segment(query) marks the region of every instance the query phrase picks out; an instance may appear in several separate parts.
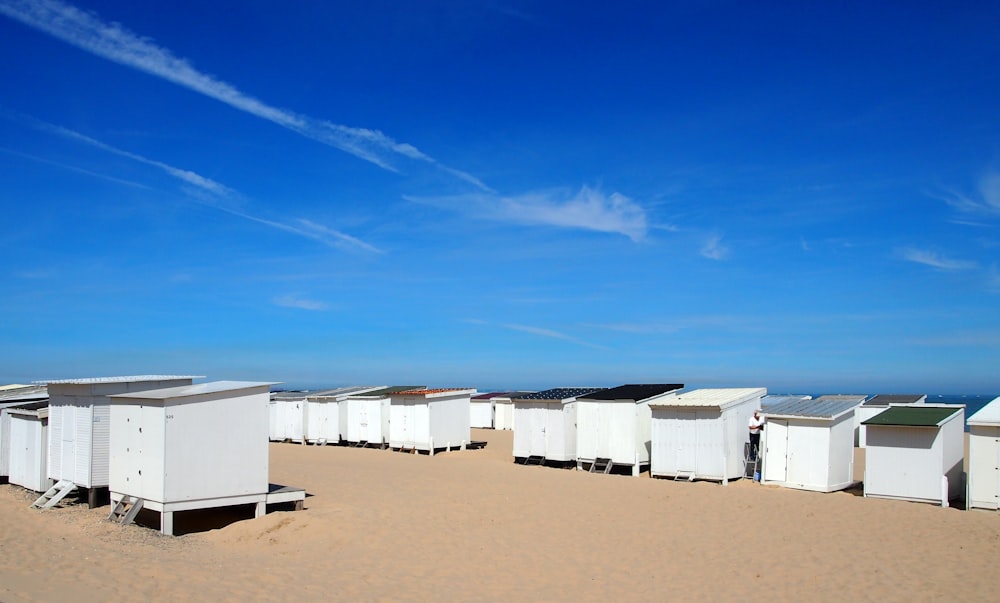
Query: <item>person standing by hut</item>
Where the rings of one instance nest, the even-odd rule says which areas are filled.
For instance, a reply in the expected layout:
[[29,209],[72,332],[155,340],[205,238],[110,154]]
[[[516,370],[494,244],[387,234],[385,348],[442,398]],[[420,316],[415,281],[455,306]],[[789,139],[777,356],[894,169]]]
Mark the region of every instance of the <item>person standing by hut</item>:
[[756,460],[759,452],[760,436],[761,429],[763,428],[765,421],[760,415],[760,410],[755,410],[753,415],[749,420],[750,446],[750,460]]

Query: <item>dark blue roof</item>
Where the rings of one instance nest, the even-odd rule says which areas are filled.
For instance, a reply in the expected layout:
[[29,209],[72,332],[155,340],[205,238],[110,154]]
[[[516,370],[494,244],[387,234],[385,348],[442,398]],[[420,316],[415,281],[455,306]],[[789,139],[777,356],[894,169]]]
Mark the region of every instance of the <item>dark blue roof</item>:
[[682,389],[684,384],[629,384],[609,389],[605,389],[595,393],[594,392],[581,397],[594,400],[630,400],[639,401],[661,395],[665,393]]
[[603,390],[606,388],[584,387],[579,387],[575,388],[555,388],[537,392],[524,394],[517,397],[517,399],[540,400],[562,400],[579,397]]

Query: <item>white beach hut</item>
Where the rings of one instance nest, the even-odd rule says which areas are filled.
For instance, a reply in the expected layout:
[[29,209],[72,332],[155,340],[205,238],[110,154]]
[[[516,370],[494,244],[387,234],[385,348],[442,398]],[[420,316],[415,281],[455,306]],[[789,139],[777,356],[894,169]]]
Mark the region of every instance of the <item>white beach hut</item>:
[[969,418],[967,422],[969,430],[969,449],[966,507],[995,510],[1000,510],[1000,397],[997,397]]
[[[0,393],[0,481],[7,479],[9,475],[10,459],[10,415],[2,411],[7,408],[26,406],[41,402],[47,403],[46,387],[26,386],[14,386],[5,388]],[[13,394],[14,389],[20,390],[20,394]]]
[[766,392],[766,388],[723,388],[693,390],[651,404],[652,412],[652,451],[650,469],[650,476],[667,476],[691,480],[700,479],[719,481],[724,485],[731,479],[743,476],[745,447],[749,439],[748,423]]
[[864,496],[936,503],[947,506],[949,500],[961,496],[964,453],[964,405],[922,404],[914,405],[891,406],[879,414],[863,422],[867,429],[866,466],[864,478]]
[[201,376],[176,376],[150,375],[56,380],[40,382],[47,385],[49,397],[49,415],[48,476],[68,489],[79,487],[88,488],[88,501],[91,508],[97,506],[97,490],[109,487],[110,395],[159,388],[188,385]]
[[494,429],[499,430],[514,430],[514,405],[513,400],[526,394],[535,393],[531,391],[515,391],[501,394],[495,395],[493,399],[494,413]]
[[474,428],[485,428],[490,429],[494,428],[495,397],[506,392],[492,392],[475,395],[470,398],[470,425]]
[[8,424],[9,436],[6,442],[8,453],[9,482],[37,492],[43,492],[52,486],[52,480],[48,478],[46,465],[48,432],[48,402],[42,401],[4,408],[0,413],[5,417]]
[[591,394],[604,388],[588,387],[584,388],[556,388],[534,393],[522,394],[513,399],[515,422],[517,426],[513,431],[513,455],[516,462],[527,463],[532,460],[540,463],[545,461],[566,462],[576,460],[577,432],[577,397]]
[[378,389],[382,386],[348,386],[339,388],[309,393],[305,398],[304,407],[304,432],[302,438],[303,443],[317,444],[338,443],[342,438],[346,423],[343,402],[348,397],[355,394],[361,394]]
[[417,386],[396,386],[381,388],[350,395],[339,401],[340,419],[343,441],[350,445],[369,445],[381,447],[389,442],[389,423],[391,394],[397,392],[423,389],[427,386]]
[[278,391],[270,394],[268,413],[269,417],[269,441],[290,441],[300,443],[304,442],[306,419],[306,398],[309,391]]
[[304,490],[272,488],[268,479],[268,406],[270,382],[219,381],[215,382],[120,394],[110,396],[112,425],[110,491],[115,514],[130,509],[146,508],[161,513],[161,532],[170,536],[173,531],[173,512],[255,503],[257,517],[264,514],[268,503],[304,500]]
[[792,488],[824,492],[832,492],[853,486],[854,428],[855,409],[864,401],[864,396],[829,395],[812,400],[791,400],[766,406],[762,413],[766,420],[762,441],[763,455],[762,481]]
[[459,446],[463,447],[471,442],[470,415],[469,407],[471,396],[477,393],[475,389],[462,388],[430,389],[409,390],[390,393],[389,445],[393,448],[429,451],[433,455],[436,449],[448,449]]
[[584,395],[577,398],[577,468],[581,469],[588,463],[591,471],[610,472],[614,465],[631,466],[633,476],[638,476],[642,466],[650,464],[651,442],[651,405],[676,397],[676,392],[685,386],[681,384],[629,384]]
[[857,408],[856,412],[855,423],[858,433],[856,443],[858,447],[865,448],[867,444],[866,428],[864,422],[886,410],[891,405],[899,405],[922,404],[926,403],[926,395],[920,394],[877,394]]

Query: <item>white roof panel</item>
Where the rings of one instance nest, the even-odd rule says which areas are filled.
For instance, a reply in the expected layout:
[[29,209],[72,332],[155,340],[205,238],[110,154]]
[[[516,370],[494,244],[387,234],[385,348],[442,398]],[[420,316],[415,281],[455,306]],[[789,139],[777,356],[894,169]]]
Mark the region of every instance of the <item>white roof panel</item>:
[[220,381],[137,392],[110,395],[111,398],[148,399],[160,400],[223,392],[234,391],[259,387],[269,387],[281,382]]
[[83,385],[113,383],[128,383],[144,381],[159,381],[181,379],[197,379],[204,378],[204,376],[182,375],[141,375],[139,376],[129,376],[107,377],[85,378],[34,381],[34,383],[43,385],[52,384],[72,384]]
[[649,406],[653,408],[662,407],[720,407],[727,406],[766,395],[766,388],[716,388],[712,389],[698,389],[668,397],[661,401],[652,402]]
[[1000,425],[1000,397],[997,397],[967,419],[967,424],[972,425]]

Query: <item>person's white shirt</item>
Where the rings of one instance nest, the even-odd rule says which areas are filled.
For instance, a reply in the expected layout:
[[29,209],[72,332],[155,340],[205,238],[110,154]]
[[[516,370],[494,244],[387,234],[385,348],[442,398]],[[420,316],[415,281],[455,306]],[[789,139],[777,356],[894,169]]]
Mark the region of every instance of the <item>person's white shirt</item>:
[[749,420],[749,428],[751,434],[755,434],[760,433],[760,429],[763,425],[765,421],[763,417],[757,416],[752,416]]

